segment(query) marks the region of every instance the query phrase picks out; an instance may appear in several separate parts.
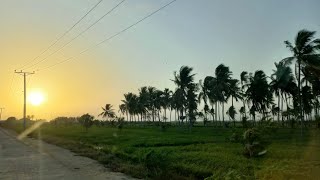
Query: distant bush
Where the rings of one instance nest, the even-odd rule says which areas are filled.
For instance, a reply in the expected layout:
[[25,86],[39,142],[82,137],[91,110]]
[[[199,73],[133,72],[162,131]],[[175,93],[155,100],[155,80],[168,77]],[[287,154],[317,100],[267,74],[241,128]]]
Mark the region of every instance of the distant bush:
[[82,115],[79,119],[79,123],[84,127],[85,127],[87,133],[88,129],[89,128],[93,125],[94,120],[93,122],[94,116],[92,116],[88,114],[86,114]]
[[248,118],[244,116],[243,118],[242,116],[242,124],[243,128],[247,128],[248,126],[247,120]]
[[117,128],[121,131],[124,125],[125,121],[123,117],[119,117],[121,118],[117,118]]

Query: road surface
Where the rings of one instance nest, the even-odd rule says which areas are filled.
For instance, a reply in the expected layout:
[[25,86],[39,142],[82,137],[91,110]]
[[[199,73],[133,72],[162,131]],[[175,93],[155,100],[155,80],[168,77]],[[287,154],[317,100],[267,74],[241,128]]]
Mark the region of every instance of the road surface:
[[37,140],[27,138],[22,141],[20,141],[15,138],[15,134],[6,130],[0,128],[0,179],[18,180],[37,179],[46,179],[44,180],[55,179],[77,180],[86,179],[119,179],[123,180],[126,179],[133,179],[121,173],[112,172],[97,162],[91,159],[85,157],[77,156],[73,153],[65,149]]

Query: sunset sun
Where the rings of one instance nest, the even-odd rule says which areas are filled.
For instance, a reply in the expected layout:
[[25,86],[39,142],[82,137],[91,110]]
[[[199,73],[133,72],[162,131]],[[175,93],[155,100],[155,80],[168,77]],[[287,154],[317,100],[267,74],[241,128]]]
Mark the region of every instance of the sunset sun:
[[29,102],[33,105],[36,106],[38,106],[42,104],[44,100],[44,96],[43,93],[39,92],[31,92],[28,97]]

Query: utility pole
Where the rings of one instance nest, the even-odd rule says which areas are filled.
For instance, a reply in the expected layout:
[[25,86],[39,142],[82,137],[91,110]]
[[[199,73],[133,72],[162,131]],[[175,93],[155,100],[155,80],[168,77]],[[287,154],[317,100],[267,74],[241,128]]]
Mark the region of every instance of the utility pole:
[[0,122],[2,119],[1,120],[2,115],[2,110],[6,108],[0,108]]
[[15,69],[15,73],[22,75],[23,75],[24,79],[24,109],[23,116],[24,120],[23,123],[24,131],[26,128],[26,76],[34,74],[36,72],[30,72],[16,71]]

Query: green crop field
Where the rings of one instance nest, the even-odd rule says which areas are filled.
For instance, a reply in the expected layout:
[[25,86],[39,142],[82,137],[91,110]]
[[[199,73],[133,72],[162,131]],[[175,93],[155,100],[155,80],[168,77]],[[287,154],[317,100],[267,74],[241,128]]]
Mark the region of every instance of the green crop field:
[[[228,140],[235,131],[242,135],[243,129],[239,128],[235,129],[204,127],[195,127],[190,130],[183,127],[171,127],[163,131],[158,127],[138,127],[126,126],[121,130],[111,127],[99,127],[93,126],[86,132],[84,128],[76,125],[68,126],[57,126],[47,123],[30,135],[34,137],[39,137],[46,141],[66,148],[80,155],[86,156],[97,160],[113,170],[123,172],[135,177],[142,178],[161,179],[165,178],[176,179],[203,179],[209,177],[213,179],[279,179],[302,178],[310,176],[311,170],[314,165],[319,166],[319,162],[314,159],[309,161],[307,157],[310,151],[315,152],[314,156],[320,157],[318,152],[320,152],[319,131],[315,130],[305,130],[302,138],[299,129],[272,129],[267,136],[269,141],[267,148],[267,154],[261,157],[252,158],[248,158],[243,155],[243,145],[240,143],[233,143]],[[21,131],[21,126],[14,126],[16,131]]]

